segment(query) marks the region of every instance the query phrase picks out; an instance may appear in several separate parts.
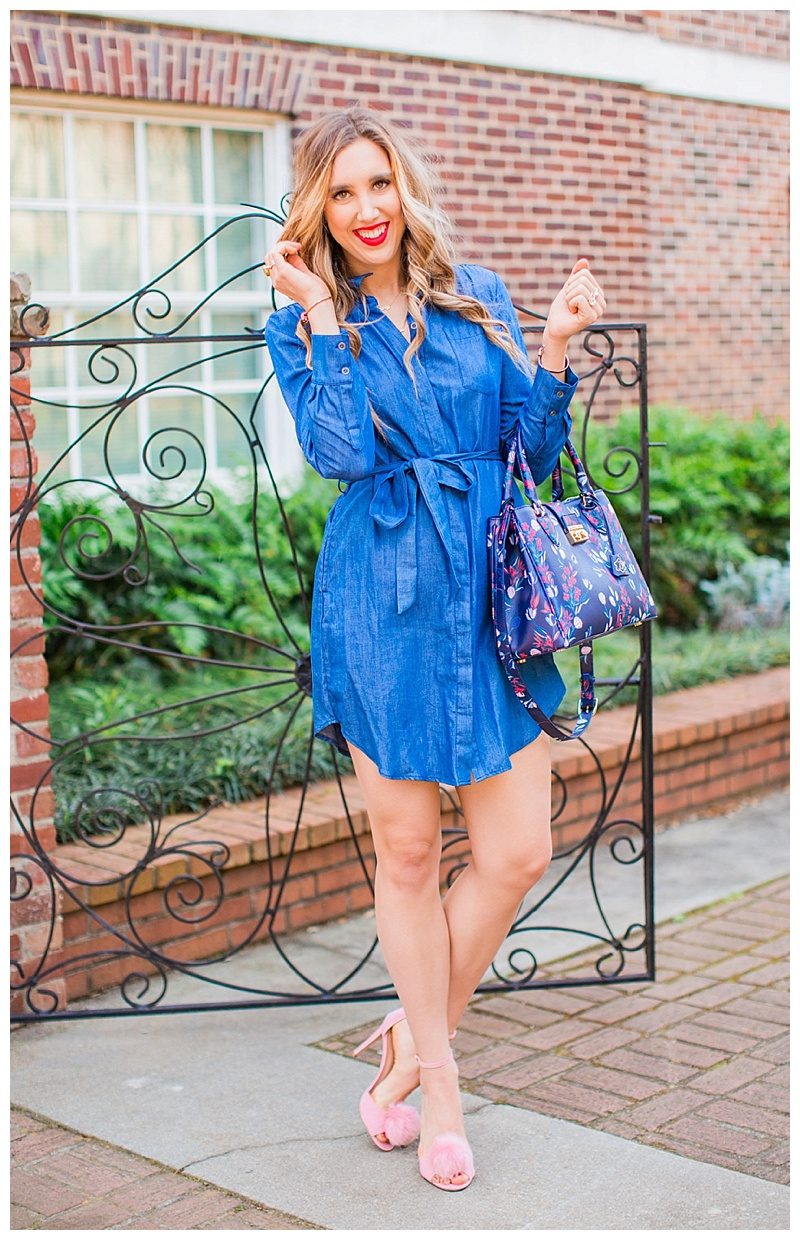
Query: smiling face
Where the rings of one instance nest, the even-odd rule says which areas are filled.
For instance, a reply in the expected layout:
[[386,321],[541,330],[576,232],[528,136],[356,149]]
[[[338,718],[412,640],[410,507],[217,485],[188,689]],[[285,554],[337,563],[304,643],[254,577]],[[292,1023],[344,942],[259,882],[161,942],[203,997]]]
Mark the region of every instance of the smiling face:
[[347,266],[351,275],[374,273],[376,286],[395,283],[399,277],[401,242],[405,229],[400,200],[395,184],[388,155],[380,146],[366,138],[359,138],[340,151],[334,161],[324,214],[330,233],[345,253]]

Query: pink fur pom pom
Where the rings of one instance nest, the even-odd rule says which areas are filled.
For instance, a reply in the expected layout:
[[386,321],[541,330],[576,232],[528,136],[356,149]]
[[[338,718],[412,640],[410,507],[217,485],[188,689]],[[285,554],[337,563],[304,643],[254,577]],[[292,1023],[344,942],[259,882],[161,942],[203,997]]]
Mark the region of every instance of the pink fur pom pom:
[[434,1141],[425,1159],[426,1170],[429,1175],[437,1175],[441,1177],[451,1179],[461,1172],[470,1177],[474,1175],[474,1164],[471,1150],[466,1140],[455,1134],[441,1134]]
[[413,1106],[399,1103],[388,1106],[384,1123],[384,1132],[389,1142],[396,1146],[404,1146],[409,1144],[419,1136],[420,1128],[420,1119],[419,1114]]

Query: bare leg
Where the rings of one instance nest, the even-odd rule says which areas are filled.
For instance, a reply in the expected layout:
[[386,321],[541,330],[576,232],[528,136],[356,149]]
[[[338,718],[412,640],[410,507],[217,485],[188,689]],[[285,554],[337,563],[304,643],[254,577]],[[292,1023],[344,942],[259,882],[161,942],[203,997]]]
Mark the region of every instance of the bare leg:
[[[511,757],[512,770],[478,783],[458,787],[471,844],[472,858],[446,893],[442,902],[449,929],[450,955],[447,1022],[449,1029],[455,1029],[470,998],[505,938],[522,899],[544,874],[551,858],[551,768],[549,739],[543,734]],[[419,1077],[414,1058],[414,1039],[406,1022],[394,1029],[395,1066],[375,1090],[375,1101],[383,1107],[404,1097],[416,1087]]]
[[551,767],[549,738],[542,733],[535,741],[511,756],[512,770],[477,783],[458,787],[470,839],[472,858],[443,897],[443,905],[450,930],[451,960],[448,999],[449,1028],[455,1029],[472,995],[505,938],[524,896],[534,887],[548,867],[552,856],[551,827]]
[[[371,1093],[379,1107],[398,1099],[397,1091],[407,1080],[409,1093],[420,1077],[415,1061],[407,1059],[408,1036],[419,1057],[425,1061],[443,1059],[450,1053],[447,1012],[451,949],[448,926],[438,887],[441,846],[439,785],[434,782],[386,780],[369,758],[348,741],[359,782],[366,801],[376,853],[375,902],[377,933],[388,969],[408,1018],[398,1026],[398,1037],[394,1040],[395,1070],[391,1075],[393,1097],[384,1097],[379,1085]],[[448,1068],[422,1071],[423,1101],[419,1150],[425,1153],[436,1135],[445,1130],[465,1134],[455,1063]],[[455,1183],[466,1177],[452,1177]],[[388,1075],[380,1085],[388,1085]]]

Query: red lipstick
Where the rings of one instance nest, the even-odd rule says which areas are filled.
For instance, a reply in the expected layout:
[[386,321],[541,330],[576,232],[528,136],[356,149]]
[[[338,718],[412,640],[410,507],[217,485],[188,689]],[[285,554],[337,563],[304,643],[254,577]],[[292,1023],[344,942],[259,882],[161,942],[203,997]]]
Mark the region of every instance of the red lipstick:
[[[354,233],[363,244],[374,247],[383,244],[388,234],[389,222],[384,222],[380,225],[373,226],[366,230],[354,230]],[[380,232],[376,236],[372,237],[362,235],[362,231],[373,232],[375,228],[380,228]]]

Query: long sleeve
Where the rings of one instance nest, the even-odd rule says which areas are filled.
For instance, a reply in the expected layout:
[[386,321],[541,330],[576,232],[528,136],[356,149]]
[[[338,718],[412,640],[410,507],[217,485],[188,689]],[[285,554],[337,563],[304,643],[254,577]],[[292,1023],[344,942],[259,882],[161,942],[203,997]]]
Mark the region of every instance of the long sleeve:
[[306,346],[294,333],[302,309],[295,302],[268,317],[264,332],[277,382],[294,421],[298,441],[307,460],[322,477],[353,481],[369,474],[375,465],[375,434],[366,389],[357,360],[353,356],[347,334],[342,330],[338,335],[313,333],[311,367],[306,366]]
[[[527,460],[536,483],[543,482],[551,473],[573,426],[569,406],[580,378],[569,366],[564,375],[555,375],[536,365],[533,378],[522,373],[508,354],[503,351],[500,402],[500,440],[505,445],[520,423]],[[527,352],[522,332],[508,290],[500,277],[496,275],[496,285],[490,310],[507,324],[513,337],[523,351]]]

